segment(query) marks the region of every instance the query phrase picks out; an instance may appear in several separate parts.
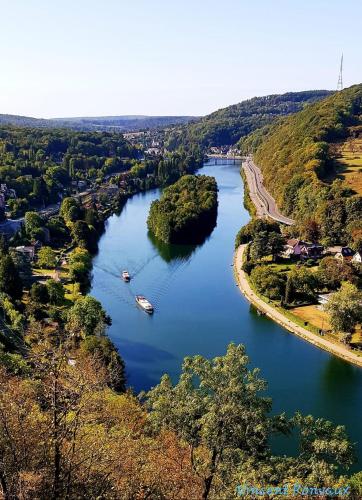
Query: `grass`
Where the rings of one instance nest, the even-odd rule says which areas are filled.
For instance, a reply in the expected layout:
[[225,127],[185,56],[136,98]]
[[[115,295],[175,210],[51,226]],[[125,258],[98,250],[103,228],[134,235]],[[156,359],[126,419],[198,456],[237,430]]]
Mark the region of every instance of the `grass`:
[[338,162],[340,167],[339,170],[338,177],[344,180],[345,184],[359,195],[362,195],[362,138],[351,138],[338,146],[338,155],[339,153]]
[[272,271],[283,272],[289,272],[295,268],[296,267],[296,263],[287,261],[286,263],[273,263],[269,265],[270,269],[274,270]]
[[292,309],[292,314],[298,317],[303,321],[306,321],[314,326],[319,329],[330,330],[331,326],[329,322],[329,317],[327,313],[320,309],[315,305],[310,305],[306,306],[298,307]]
[[[327,313],[317,308],[317,305],[309,305],[297,307],[290,309],[286,309],[280,305],[279,301],[272,300],[260,293],[255,287],[251,280],[249,275],[245,274],[247,280],[251,289],[252,289],[256,296],[279,311],[287,319],[314,334],[319,336],[319,330],[330,330],[324,333],[324,338],[337,345],[341,345],[340,339],[339,335],[332,332]],[[276,271],[285,272],[289,272],[298,265],[297,263],[288,261],[285,263],[271,263],[271,257],[263,260],[267,266]],[[362,327],[360,324],[356,329],[362,340]],[[362,357],[362,351],[354,350],[355,354]],[[317,271],[318,265],[309,268],[313,272]],[[244,255],[243,262],[245,262],[245,253]]]

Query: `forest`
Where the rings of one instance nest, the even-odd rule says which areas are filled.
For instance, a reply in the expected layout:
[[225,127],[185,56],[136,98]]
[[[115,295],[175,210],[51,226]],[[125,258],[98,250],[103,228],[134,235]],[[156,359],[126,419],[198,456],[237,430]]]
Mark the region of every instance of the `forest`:
[[166,136],[165,146],[170,150],[175,150],[181,146],[190,147],[190,145],[196,145],[204,151],[213,146],[233,145],[238,142],[240,138],[246,136],[255,130],[271,123],[279,117],[300,111],[306,104],[322,99],[332,92],[324,90],[311,90],[313,91],[293,92],[280,95],[273,95],[252,98],[214,112],[193,123],[178,127],[171,128]]
[[[267,385],[256,370],[249,367],[249,359],[243,346],[230,344],[225,355],[209,360],[199,356],[185,358],[179,382],[173,383],[168,375],[164,375],[157,386],[138,397],[121,387],[114,389],[109,384],[109,372],[103,366],[103,347],[100,351],[93,324],[79,319],[82,312],[79,307],[68,321],[66,330],[47,331],[38,327],[28,333],[43,342],[34,342],[21,372],[12,373],[7,365],[0,367],[0,488],[4,499],[20,498],[55,499],[97,498],[112,499],[203,499],[238,498],[238,486],[266,484],[275,487],[281,484],[301,485],[305,488],[318,488],[357,494],[361,491],[361,473],[348,478],[346,473],[354,460],[354,450],[343,427],[322,419],[297,413],[288,419],[285,414],[271,413],[272,401],[266,394]],[[295,456],[277,455],[270,447],[271,438],[279,435],[297,444]],[[83,337],[83,345],[77,349],[77,342]],[[252,493],[245,498],[255,498]]]
[[186,116],[149,116],[137,115],[86,117],[58,118],[52,119],[46,119],[15,115],[0,114],[0,125],[11,125],[19,127],[38,128],[69,128],[74,130],[91,131],[113,131],[122,132],[146,129],[152,129],[174,125],[187,123],[196,119],[196,117]]
[[130,168],[132,159],[136,159],[139,155],[139,151],[126,141],[121,134],[101,132],[77,132],[65,129],[44,129],[8,127],[2,126],[0,130],[0,179],[2,184],[6,184],[7,189],[14,189],[15,195],[8,202],[10,212],[13,217],[18,217],[31,208],[44,206],[48,204],[58,202],[63,192],[70,189],[72,181],[76,182],[83,181],[88,185],[93,182],[104,180],[107,175]]
[[147,222],[149,230],[158,238],[167,243],[196,243],[201,240],[212,230],[216,223],[217,209],[217,184],[213,177],[205,176],[185,175],[171,186],[164,190],[160,199],[152,202]]

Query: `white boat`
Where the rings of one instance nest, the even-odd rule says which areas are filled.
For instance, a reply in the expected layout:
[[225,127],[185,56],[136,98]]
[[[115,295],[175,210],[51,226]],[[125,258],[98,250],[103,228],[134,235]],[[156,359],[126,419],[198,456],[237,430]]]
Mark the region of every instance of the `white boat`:
[[125,269],[122,273],[122,279],[127,282],[129,282],[131,278],[130,277],[129,272],[126,270]]
[[146,312],[150,314],[151,314],[154,312],[154,308],[150,302],[143,296],[141,295],[137,295],[135,298],[138,305]]

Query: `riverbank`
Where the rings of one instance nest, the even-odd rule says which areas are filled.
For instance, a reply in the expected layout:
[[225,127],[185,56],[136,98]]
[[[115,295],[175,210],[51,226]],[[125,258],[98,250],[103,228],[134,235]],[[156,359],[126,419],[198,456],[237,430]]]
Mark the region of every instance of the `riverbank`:
[[247,275],[242,269],[243,257],[246,246],[245,244],[239,246],[236,250],[234,256],[234,272],[238,287],[246,298],[250,302],[267,315],[271,319],[290,332],[295,334],[307,342],[311,343],[315,346],[343,359],[362,368],[362,357],[351,351],[342,345],[335,344],[328,340],[318,336],[288,319],[274,307],[263,300],[253,291],[249,283]]

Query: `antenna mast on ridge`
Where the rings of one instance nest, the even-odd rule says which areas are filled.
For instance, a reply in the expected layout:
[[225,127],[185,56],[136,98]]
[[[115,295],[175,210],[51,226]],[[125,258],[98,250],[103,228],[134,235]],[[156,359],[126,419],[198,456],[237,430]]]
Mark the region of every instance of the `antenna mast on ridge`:
[[343,53],[342,53],[340,65],[340,69],[339,74],[337,86],[337,91],[339,91],[343,90]]

